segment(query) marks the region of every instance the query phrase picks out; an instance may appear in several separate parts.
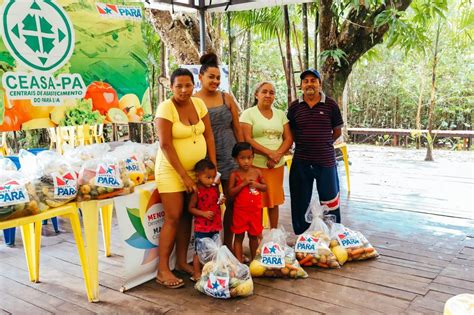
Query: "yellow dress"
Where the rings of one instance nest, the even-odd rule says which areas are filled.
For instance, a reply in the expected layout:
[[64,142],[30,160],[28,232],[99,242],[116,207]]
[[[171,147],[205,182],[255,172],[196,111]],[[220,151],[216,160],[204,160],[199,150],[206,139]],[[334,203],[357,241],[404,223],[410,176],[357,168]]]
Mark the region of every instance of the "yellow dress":
[[[190,176],[195,180],[195,175],[193,170],[196,163],[206,157],[207,149],[206,142],[203,134],[205,130],[205,126],[202,119],[207,113],[207,108],[201,99],[192,97],[191,100],[199,117],[199,123],[190,126],[185,125],[180,121],[178,112],[171,100],[167,100],[160,104],[157,109],[156,118],[162,118],[172,122],[172,142],[181,163]],[[161,150],[159,149],[157,155],[155,167],[155,179],[159,193],[181,192],[186,190],[180,176],[169,162]]]

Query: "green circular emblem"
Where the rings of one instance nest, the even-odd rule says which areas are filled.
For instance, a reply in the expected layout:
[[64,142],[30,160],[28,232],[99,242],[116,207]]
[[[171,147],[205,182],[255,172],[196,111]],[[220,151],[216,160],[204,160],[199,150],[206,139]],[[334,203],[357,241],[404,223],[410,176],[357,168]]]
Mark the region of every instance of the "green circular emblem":
[[53,72],[63,66],[69,59],[72,54],[74,45],[74,34],[72,24],[65,11],[52,0],[26,0],[20,1],[10,0],[5,2],[1,11],[1,30],[5,45],[15,59],[29,68],[35,71]]

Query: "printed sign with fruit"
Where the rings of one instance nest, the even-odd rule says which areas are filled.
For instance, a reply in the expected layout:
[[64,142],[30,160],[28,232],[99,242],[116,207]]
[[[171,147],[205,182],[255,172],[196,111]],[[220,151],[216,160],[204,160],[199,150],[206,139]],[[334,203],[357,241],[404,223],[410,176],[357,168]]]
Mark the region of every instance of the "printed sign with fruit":
[[[22,1],[0,0],[0,14],[4,24],[0,40],[0,52],[2,56],[0,71],[0,131],[13,131],[62,126],[91,125],[103,123],[116,123],[141,122],[146,114],[151,115],[151,109],[147,78],[147,49],[145,43],[137,39],[142,39],[142,19],[117,19],[100,15],[95,7],[79,0],[28,0]],[[42,19],[41,30],[33,34],[31,30],[36,27],[35,19]]]

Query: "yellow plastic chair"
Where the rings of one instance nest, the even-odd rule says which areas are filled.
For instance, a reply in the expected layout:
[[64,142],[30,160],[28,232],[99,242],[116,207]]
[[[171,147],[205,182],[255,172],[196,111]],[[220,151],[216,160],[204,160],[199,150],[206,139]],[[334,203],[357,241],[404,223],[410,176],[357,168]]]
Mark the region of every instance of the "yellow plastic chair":
[[92,134],[94,139],[96,143],[104,143],[105,141],[104,134],[103,136],[103,131],[104,125],[102,124],[99,124],[92,126]]
[[1,136],[0,149],[0,154],[3,156],[7,156],[9,152],[9,150],[7,144],[7,132],[2,132]]
[[51,127],[47,129],[50,141],[50,145],[49,149],[52,150],[54,149],[52,148],[56,148],[57,151],[60,146],[58,140],[57,131],[55,127]]
[[76,145],[76,140],[75,127],[73,126],[67,126],[63,127],[57,127],[56,132],[57,139],[56,143],[57,147],[57,151],[62,154],[63,152],[63,145],[66,144],[71,145],[69,146],[75,147]]
[[[53,217],[60,216],[67,217],[70,221],[80,260],[85,282],[87,296],[89,301],[98,301],[98,292],[96,296],[91,288],[90,273],[88,268],[86,252],[82,235],[80,222],[76,203],[70,203],[61,207],[51,209],[36,215],[0,222],[0,230],[16,227],[21,227],[21,229],[30,282],[31,281],[36,283],[40,281],[39,272],[41,233],[42,222]],[[88,243],[88,247],[92,244]]]
[[343,155],[344,164],[345,168],[347,184],[347,190],[349,194],[350,192],[350,181],[349,162],[348,157],[347,144],[344,142],[340,142],[335,144],[334,145],[335,150],[337,148],[341,149],[341,151]]
[[93,143],[93,137],[91,134],[91,129],[92,129],[90,125],[82,125],[80,126],[76,126],[76,135],[77,133],[76,141],[76,145],[82,145],[80,146],[88,145]]

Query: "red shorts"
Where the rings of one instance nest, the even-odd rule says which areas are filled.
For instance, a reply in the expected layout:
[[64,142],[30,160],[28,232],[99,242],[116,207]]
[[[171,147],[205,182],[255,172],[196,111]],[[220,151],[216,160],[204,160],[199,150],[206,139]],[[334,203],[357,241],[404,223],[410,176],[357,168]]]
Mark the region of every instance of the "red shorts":
[[241,209],[238,207],[234,207],[233,212],[233,218],[232,222],[231,231],[235,234],[241,234],[245,232],[252,236],[258,236],[262,233],[263,229],[262,220],[262,208],[252,209],[247,208],[245,209]]

